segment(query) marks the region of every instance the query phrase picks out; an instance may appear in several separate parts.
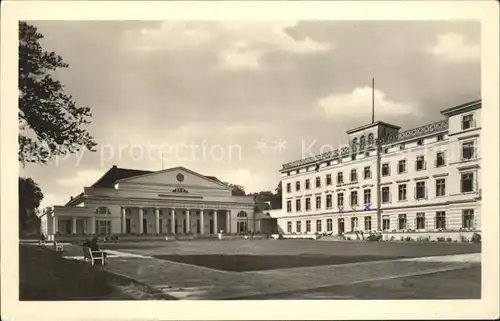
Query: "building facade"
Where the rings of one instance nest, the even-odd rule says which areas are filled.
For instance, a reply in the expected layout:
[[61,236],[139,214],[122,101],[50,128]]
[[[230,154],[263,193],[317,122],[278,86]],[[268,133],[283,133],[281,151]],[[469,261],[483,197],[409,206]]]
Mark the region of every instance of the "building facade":
[[254,213],[254,202],[252,196],[233,196],[230,188],[213,176],[205,176],[182,167],[178,167],[159,171],[144,171],[118,168],[114,166],[90,187],[84,187],[84,192],[73,198],[63,206],[56,206],[46,209],[41,216],[42,232],[47,235],[61,234],[66,235],[84,235],[135,234],[139,235],[216,234],[221,230],[227,233],[245,233],[250,228]]
[[481,224],[481,99],[441,111],[443,119],[421,127],[403,131],[398,126],[382,122],[375,122],[347,131],[349,146],[312,157],[284,164],[281,170],[283,190],[283,202],[282,211],[274,215],[277,219],[280,232],[285,234],[324,233],[341,234],[358,231],[406,232],[411,231],[479,231]]

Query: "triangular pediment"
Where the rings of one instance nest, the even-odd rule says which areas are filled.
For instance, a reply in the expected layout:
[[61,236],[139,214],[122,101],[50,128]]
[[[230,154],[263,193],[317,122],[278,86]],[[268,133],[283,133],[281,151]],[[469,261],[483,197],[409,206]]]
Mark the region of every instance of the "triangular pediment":
[[131,183],[136,184],[169,185],[173,186],[181,192],[183,188],[187,189],[190,187],[196,187],[220,189],[228,190],[229,188],[221,182],[212,177],[207,177],[203,175],[182,167],[176,167],[146,174],[127,178],[119,180],[118,182]]

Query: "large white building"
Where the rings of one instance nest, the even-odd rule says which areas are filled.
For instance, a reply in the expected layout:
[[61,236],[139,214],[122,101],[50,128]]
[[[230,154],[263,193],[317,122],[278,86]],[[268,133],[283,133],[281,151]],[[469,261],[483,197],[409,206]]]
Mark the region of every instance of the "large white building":
[[116,234],[174,235],[179,234],[215,234],[222,229],[226,233],[241,233],[252,229],[254,222],[254,202],[252,196],[233,196],[231,188],[224,184],[215,177],[202,175],[182,167],[178,167],[159,171],[145,171],[119,168],[114,166],[90,187],[84,187],[84,192],[73,198],[63,206],[55,206],[45,210],[41,216],[42,232],[50,236],[56,234],[68,235],[97,234],[103,235]]
[[444,119],[421,127],[403,131],[398,126],[379,121],[346,131],[350,146],[312,157],[284,164],[281,168],[283,192],[283,210],[276,216],[280,231],[284,234],[326,232],[340,234],[360,230],[366,231],[371,230],[394,232],[421,230],[433,231],[440,230],[481,230],[481,152],[481,99],[441,111]]

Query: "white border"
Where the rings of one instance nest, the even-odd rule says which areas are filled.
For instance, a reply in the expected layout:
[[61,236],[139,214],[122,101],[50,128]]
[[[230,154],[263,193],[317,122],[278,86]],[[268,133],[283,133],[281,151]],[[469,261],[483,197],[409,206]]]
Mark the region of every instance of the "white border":
[[[498,251],[499,240],[498,179],[499,175],[498,90],[498,57],[498,5],[496,1],[397,1],[245,2],[197,2],[71,1],[37,1],[33,2],[13,1],[2,2],[1,21],[1,150],[1,281],[2,317],[7,320],[52,320],[63,319],[96,320],[121,319],[134,320],[157,319],[196,319],[200,320],[267,319],[362,319],[427,318],[437,319],[470,318],[498,318]],[[483,235],[482,275],[483,298],[479,300],[442,300],[438,301],[416,300],[396,301],[356,300],[336,301],[186,301],[164,302],[18,302],[18,287],[17,188],[18,165],[16,156],[17,152],[17,30],[18,20],[99,20],[234,19],[304,20],[308,19],[327,20],[422,20],[471,19],[482,20],[482,93],[483,105],[482,138],[489,149],[483,149]]]

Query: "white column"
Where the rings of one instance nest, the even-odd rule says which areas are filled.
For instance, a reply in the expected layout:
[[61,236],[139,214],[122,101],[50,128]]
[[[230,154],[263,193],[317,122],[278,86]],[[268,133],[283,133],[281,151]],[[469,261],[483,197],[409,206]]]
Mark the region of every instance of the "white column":
[[175,234],[175,228],[176,224],[175,215],[175,209],[171,209],[171,230],[172,234],[176,235]]
[[155,233],[158,234],[160,233],[160,227],[159,216],[160,212],[159,208],[156,208],[155,211]]
[[200,233],[201,235],[204,234],[204,210],[202,209],[200,209]]
[[144,217],[143,208],[139,208],[139,234],[143,234],[143,219]]
[[217,210],[214,210],[213,213],[214,219],[213,217],[214,230],[214,234],[218,234],[219,230],[218,232],[217,216]]
[[57,219],[55,214],[56,213],[52,214],[52,234],[55,235],[57,231]]
[[96,220],[95,216],[91,218],[91,234],[96,234]]
[[72,234],[76,234],[76,217],[73,217],[72,220]]
[[191,214],[189,209],[187,209],[186,214],[186,233],[188,233],[188,235],[191,231],[190,218],[190,214]]
[[122,234],[126,233],[127,232],[126,229],[126,207],[125,209],[123,206],[121,215],[122,217]]

